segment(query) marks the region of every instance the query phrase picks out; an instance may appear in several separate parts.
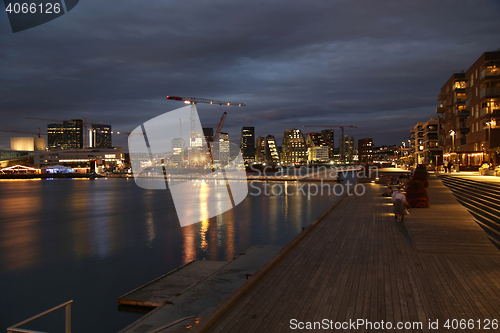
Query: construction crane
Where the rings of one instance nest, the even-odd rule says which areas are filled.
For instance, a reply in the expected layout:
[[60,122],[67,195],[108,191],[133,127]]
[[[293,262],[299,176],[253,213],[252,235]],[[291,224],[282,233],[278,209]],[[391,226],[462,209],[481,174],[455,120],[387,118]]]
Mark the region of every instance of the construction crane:
[[34,134],[38,136],[39,139],[41,136],[42,135],[50,135],[52,134],[40,133],[40,127],[38,132],[16,131],[18,130],[0,130],[0,131],[5,132],[19,133],[24,134]]
[[[349,125],[305,125],[302,127],[315,127],[322,128],[320,127],[327,128],[341,128],[342,132],[342,137],[341,135],[342,141],[344,138],[344,129],[345,127],[352,128],[357,128],[357,126]],[[345,149],[346,148],[342,148],[341,154],[342,154],[341,158],[344,163],[346,162],[345,159]],[[342,146],[343,147],[344,147],[345,143],[343,141]]]
[[203,98],[189,97],[167,96],[167,99],[170,100],[182,101],[186,104],[190,104],[205,103],[212,104],[227,105],[246,106],[246,103],[221,101],[210,99]]
[[214,142],[218,142],[219,140],[220,131],[221,131],[223,124],[225,120],[225,118],[227,114],[225,111],[222,116],[218,126],[215,134],[214,135]]

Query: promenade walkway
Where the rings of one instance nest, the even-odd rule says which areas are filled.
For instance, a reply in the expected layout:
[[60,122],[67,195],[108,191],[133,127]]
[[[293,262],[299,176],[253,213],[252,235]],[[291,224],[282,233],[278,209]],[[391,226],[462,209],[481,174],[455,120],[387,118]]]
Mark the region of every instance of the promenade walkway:
[[496,184],[500,186],[500,177],[494,176],[490,176],[478,175],[480,174],[477,171],[473,172],[459,172],[447,173],[444,175],[462,178],[464,179],[477,181]]
[[[327,319],[336,322],[347,322],[362,319],[373,323],[384,321],[396,326],[398,322],[409,323],[413,328],[404,332],[446,332],[444,325],[447,319],[473,319],[474,329],[449,331],[481,332],[488,319],[500,319],[500,251],[485,245],[486,252],[473,254],[433,251],[431,246],[424,251],[416,251],[404,225],[395,221],[390,200],[380,196],[384,188],[380,185],[366,184],[366,194],[357,198],[348,196],[279,260],[267,264],[198,324],[193,329],[197,332],[291,332],[291,320],[295,319],[299,322],[317,322]],[[451,201],[447,204],[429,208],[428,212],[445,216],[461,205]],[[430,183],[431,202],[437,200],[434,194],[445,193],[447,189],[437,180]],[[370,329],[364,325],[352,331],[365,332],[369,331],[388,332],[401,330]],[[439,329],[428,329],[428,319],[432,322],[438,321]],[[471,236],[471,243],[479,236],[481,243],[483,235],[474,232]],[[460,213],[464,219],[474,220],[467,211]],[[446,223],[453,225],[454,219],[447,219]],[[417,209],[412,209],[412,215],[418,216]]]

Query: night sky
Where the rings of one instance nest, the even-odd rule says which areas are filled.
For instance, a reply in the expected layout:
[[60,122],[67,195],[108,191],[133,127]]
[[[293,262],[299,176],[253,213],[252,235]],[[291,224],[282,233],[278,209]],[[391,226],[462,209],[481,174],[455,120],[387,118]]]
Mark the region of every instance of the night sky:
[[[376,146],[401,143],[415,123],[435,116],[436,98],[440,88],[454,72],[465,70],[484,52],[500,48],[500,4],[499,0],[467,1],[257,1],[214,0],[206,1],[124,1],[82,0],[73,10],[52,22],[13,34],[2,1],[0,5],[0,128],[36,132],[40,126],[45,132],[47,122],[23,119],[23,115],[51,119],[87,118],[89,122],[104,122],[112,125],[114,130],[129,131],[151,118],[185,105],[165,99],[167,95],[210,98],[248,103],[245,108],[198,105],[202,126],[216,127],[223,111],[229,112],[223,130],[229,132],[231,142],[239,142],[241,126],[255,126],[257,135],[274,134],[280,146],[284,129],[306,125],[357,125],[359,129],[349,129],[345,132],[358,138],[372,137]],[[10,133],[0,132],[0,149],[10,149]],[[113,136],[114,146],[126,146],[125,136]],[[335,129],[337,147],[340,129]],[[323,129],[307,128],[305,133]]]

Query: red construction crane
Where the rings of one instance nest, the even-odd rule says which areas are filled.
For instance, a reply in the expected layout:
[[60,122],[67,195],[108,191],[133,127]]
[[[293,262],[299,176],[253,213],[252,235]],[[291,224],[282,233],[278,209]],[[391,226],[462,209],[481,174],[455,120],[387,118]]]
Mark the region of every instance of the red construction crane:
[[205,103],[212,104],[227,105],[246,106],[246,103],[221,101],[210,99],[203,98],[189,97],[167,96],[167,99],[171,100],[182,101],[186,104],[190,104]]
[[[342,134],[341,138],[344,138],[344,129],[345,127],[352,128],[357,128],[357,126],[347,125],[305,125],[302,127],[316,127],[331,128],[335,127],[337,128],[341,128],[342,132]],[[341,159],[344,163],[345,161],[345,150],[343,149],[342,148],[341,154],[342,154]]]
[[221,130],[227,114],[225,111],[222,116],[218,126],[215,134],[214,135],[214,142],[218,142],[220,133]]

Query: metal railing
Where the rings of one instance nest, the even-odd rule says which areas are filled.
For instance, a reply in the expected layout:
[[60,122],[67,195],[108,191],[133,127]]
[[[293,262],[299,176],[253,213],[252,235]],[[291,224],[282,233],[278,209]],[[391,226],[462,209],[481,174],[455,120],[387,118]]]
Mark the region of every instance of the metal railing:
[[56,310],[60,308],[65,307],[65,333],[71,333],[71,304],[74,300],[69,300],[71,301],[66,302],[34,316],[17,324],[7,328],[7,333],[21,332],[22,333],[46,333],[44,332],[37,331],[26,329],[18,328],[18,327],[43,316]]

